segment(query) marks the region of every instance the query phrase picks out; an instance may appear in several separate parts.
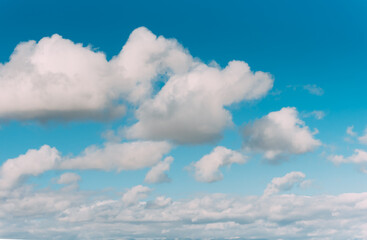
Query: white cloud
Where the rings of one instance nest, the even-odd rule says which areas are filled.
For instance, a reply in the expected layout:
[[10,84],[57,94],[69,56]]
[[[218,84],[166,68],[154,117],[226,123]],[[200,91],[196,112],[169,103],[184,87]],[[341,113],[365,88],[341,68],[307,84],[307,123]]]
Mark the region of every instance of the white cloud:
[[246,157],[239,152],[231,150],[221,146],[217,146],[211,153],[204,156],[198,161],[193,164],[194,169],[195,173],[195,180],[203,182],[213,182],[221,180],[223,178],[223,174],[219,170],[219,168],[225,166],[229,166],[234,163],[242,164],[246,162]]
[[173,161],[174,160],[173,157],[169,156],[170,157],[167,157],[162,161],[157,164],[151,168],[151,169],[147,174],[145,178],[145,181],[149,183],[157,183],[170,182],[171,180],[167,175],[165,172],[170,170],[170,165]]
[[325,113],[324,111],[316,110],[314,110],[314,111],[306,113],[301,114],[304,116],[302,117],[309,117],[313,116],[315,119],[320,120],[324,118],[326,114]]
[[264,191],[264,196],[267,196],[281,192],[291,190],[296,184],[300,185],[304,182],[305,174],[301,172],[291,172],[284,175],[286,176],[281,177],[273,178],[271,182]]
[[60,155],[56,148],[52,148],[47,145],[43,145],[39,150],[35,149],[28,150],[25,154],[20,156],[16,158],[10,159],[4,162],[0,169],[0,190],[7,190],[15,186],[23,177],[28,176],[37,176],[48,170],[54,169],[54,168],[58,163],[61,159]]
[[352,136],[356,136],[357,134],[357,133],[353,131],[354,127],[355,126],[348,126],[346,132],[348,135]]
[[112,76],[110,67],[103,53],[92,51],[90,47],[84,47],[80,44],[76,44],[56,34],[51,37],[42,38],[38,43],[32,41],[21,43],[17,46],[8,63],[0,66],[0,87],[2,91],[0,98],[0,118],[25,120],[32,119],[42,120],[55,119],[69,120],[90,118],[95,119],[104,119],[113,118],[124,114],[125,108],[121,105],[113,105],[113,100],[119,95],[115,90],[120,83]]
[[5,236],[11,236],[15,238],[50,239],[56,235],[63,239],[140,238],[148,239],[163,238],[211,239],[216,238],[246,238],[250,236],[255,239],[283,240],[298,239],[363,239],[367,238],[366,224],[367,218],[364,212],[367,208],[367,193],[349,193],[338,195],[307,196],[288,194],[282,194],[270,195],[266,198],[259,196],[233,196],[222,194],[210,194],[192,198],[172,200],[161,196],[152,201],[139,201],[147,196],[151,190],[141,185],[131,189],[124,195],[126,200],[110,200],[107,196],[97,192],[98,199],[89,201],[91,194],[82,195],[78,192],[30,192],[26,193],[14,192],[4,199],[0,207],[1,224],[0,235]]
[[311,94],[320,96],[324,94],[324,90],[320,87],[315,84],[309,84],[302,87],[306,90]]
[[330,155],[328,159],[337,165],[344,163],[353,163],[359,165],[362,171],[366,173],[367,173],[367,152],[363,150],[359,149],[355,149],[354,152],[354,154],[348,157],[344,157],[343,155]]
[[58,184],[69,184],[78,183],[76,182],[80,181],[80,177],[79,175],[75,173],[68,172],[63,174],[62,174],[57,181]]
[[192,61],[192,57],[174,40],[157,37],[146,28],[142,27],[133,31],[121,52],[110,61],[106,61],[106,56],[101,52],[96,52],[89,46],[85,47],[81,44],[77,44],[56,34],[50,37],[43,38],[38,42],[32,41],[21,43],[17,46],[10,58],[9,62],[0,65],[0,87],[2,91],[0,98],[0,118],[24,120],[34,119],[44,121],[51,119],[63,120],[90,119],[103,120],[123,116],[126,107],[117,103],[121,99],[126,99],[131,102],[136,103],[148,98],[152,92],[152,83],[158,74],[164,74],[168,71],[177,74],[187,70]]
[[125,170],[134,170],[152,166],[162,159],[163,155],[167,153],[171,150],[171,146],[168,142],[139,141],[135,142],[115,143],[107,143],[101,148],[96,146],[92,146],[85,149],[83,153],[78,156],[70,158],[66,158],[60,163],[60,168],[65,169],[85,169],[114,170],[118,171]]
[[148,187],[140,185],[133,187],[126,192],[123,196],[122,198],[122,202],[127,205],[129,205],[137,203],[138,201],[147,197],[151,191],[152,190]]
[[[161,160],[164,154],[168,153],[172,146],[166,142],[137,141],[139,142],[113,143],[106,143],[103,148],[92,146],[85,149],[83,153],[75,157],[62,157],[56,148],[52,148],[46,144],[39,149],[34,149],[28,150],[25,154],[13,159],[9,159],[0,167],[0,191],[8,190],[16,186],[19,181],[28,176],[37,176],[49,170],[62,169],[79,169],[83,170],[94,169],[107,171],[112,170],[120,171],[123,170],[134,170],[153,166]],[[76,180],[78,177],[71,173],[60,176],[59,183],[65,184],[72,179]]]
[[364,132],[364,135],[359,137],[358,138],[359,143],[367,145],[367,127]]
[[314,139],[313,135],[303,121],[298,118],[298,113],[296,109],[297,108],[287,107],[278,111],[272,112],[251,124],[247,125],[244,130],[244,145],[247,150],[258,151],[264,152],[265,159],[272,160],[276,160],[282,157],[292,154],[301,154],[310,152],[322,144],[319,140]]
[[153,98],[144,102],[137,110],[136,115],[138,122],[126,130],[126,136],[130,138],[137,138],[159,140],[169,139],[177,143],[199,143],[217,140],[221,135],[221,131],[226,127],[232,124],[232,115],[223,107],[245,100],[257,99],[265,95],[274,83],[269,74],[261,72],[253,73],[245,62],[237,61],[233,61],[224,69],[209,66],[195,60],[191,65],[189,71],[179,74],[171,75],[166,83],[157,95]]

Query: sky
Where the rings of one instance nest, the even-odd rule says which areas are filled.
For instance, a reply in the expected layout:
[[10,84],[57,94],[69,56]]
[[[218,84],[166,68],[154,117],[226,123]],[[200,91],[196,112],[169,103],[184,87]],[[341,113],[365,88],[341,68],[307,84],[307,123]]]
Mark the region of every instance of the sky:
[[311,0],[307,1],[163,1],[82,1],[0,0],[0,239],[285,239],[367,239],[367,100],[365,96],[367,73],[367,2],[362,0],[342,1]]

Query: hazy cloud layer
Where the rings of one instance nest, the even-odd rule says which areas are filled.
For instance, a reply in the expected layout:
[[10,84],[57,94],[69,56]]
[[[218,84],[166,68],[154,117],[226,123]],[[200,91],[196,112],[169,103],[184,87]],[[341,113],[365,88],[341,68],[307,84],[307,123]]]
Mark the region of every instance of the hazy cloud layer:
[[262,118],[255,121],[251,124],[246,125],[244,131],[244,147],[249,150],[263,152],[266,159],[273,161],[281,157],[286,157],[292,154],[303,154],[312,151],[322,144],[320,141],[314,138],[312,133],[302,120],[298,118],[298,113],[295,107],[286,107],[278,111],[272,112]]
[[143,200],[152,190],[147,187],[139,185],[128,190],[121,199],[110,199],[100,193],[95,193],[96,199],[79,191],[67,189],[55,192],[51,190],[33,191],[29,189],[16,189],[1,200],[0,211],[1,222],[0,235],[6,238],[39,239],[82,239],[139,238],[151,239],[158,238],[186,238],[190,239],[207,238],[227,238],[282,239],[367,239],[367,218],[365,212],[367,208],[367,193],[349,193],[338,195],[304,196],[290,194],[286,195],[252,196],[244,197],[219,194],[201,195],[203,196],[175,200],[162,196],[157,197],[150,200]]

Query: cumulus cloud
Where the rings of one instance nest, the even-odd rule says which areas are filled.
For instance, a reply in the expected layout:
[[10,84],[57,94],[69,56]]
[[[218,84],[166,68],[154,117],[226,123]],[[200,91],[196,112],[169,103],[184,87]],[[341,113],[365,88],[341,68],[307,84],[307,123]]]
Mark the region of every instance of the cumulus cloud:
[[264,191],[264,196],[267,196],[281,192],[291,190],[296,184],[300,185],[304,182],[305,174],[301,172],[291,172],[284,175],[286,176],[274,178],[272,180]]
[[221,146],[217,146],[211,153],[206,155],[192,165],[194,167],[195,175],[195,180],[203,182],[213,182],[221,180],[223,178],[223,174],[219,170],[219,168],[225,166],[229,166],[234,163],[242,164],[246,162],[246,157],[239,152],[231,150]]
[[136,186],[135,186],[130,189],[124,194],[122,198],[122,202],[126,204],[126,205],[130,205],[138,202],[138,201],[147,197],[151,191],[152,190],[148,187],[140,185]]
[[[86,148],[83,153],[75,157],[63,157],[56,148],[45,145],[38,149],[32,149],[26,152],[25,154],[13,159],[9,159],[0,167],[0,190],[8,190],[14,187],[19,181],[28,176],[37,176],[48,170],[63,169],[79,169],[83,170],[94,169],[107,171],[112,170],[120,171],[123,170],[134,170],[153,166],[162,159],[163,155],[169,152],[171,148],[170,144],[165,142],[137,141],[139,142],[113,143],[107,143],[101,148],[94,146]],[[66,184],[72,180],[78,179],[78,176],[72,173],[68,173],[60,176],[59,183]]]
[[355,149],[354,154],[348,157],[344,157],[343,155],[330,155],[328,159],[337,165],[344,163],[353,163],[359,165],[362,171],[366,173],[367,173],[367,152],[363,150],[359,149]]
[[321,142],[313,137],[313,135],[303,121],[299,119],[297,110],[293,107],[286,107],[278,111],[272,112],[262,118],[257,120],[251,124],[246,125],[243,134],[244,132],[244,145],[246,149],[253,151],[257,151],[264,152],[265,159],[272,160],[276,160],[282,157],[292,154],[301,154],[309,152],[321,145]]
[[246,63],[239,61],[231,61],[226,68],[222,69],[206,65],[195,60],[188,71],[180,74],[172,75],[157,95],[153,98],[144,102],[137,110],[136,115],[138,122],[126,131],[127,137],[134,138],[152,139],[156,140],[169,139],[177,143],[199,143],[217,140],[220,136],[221,130],[232,123],[231,113],[223,107],[245,100],[257,99],[265,95],[274,83],[269,74],[261,72],[252,72]]
[[159,142],[147,141],[139,141],[135,142],[115,143],[106,143],[102,148],[95,146],[91,146],[87,148],[78,156],[70,158],[66,158],[60,163],[60,168],[65,169],[88,169],[111,170],[121,171],[122,170],[134,170],[152,166],[162,159],[163,155],[167,153],[171,150],[171,145],[168,143],[163,141]]
[[309,92],[311,94],[320,96],[324,94],[324,90],[320,87],[315,84],[307,84],[309,85],[304,85],[303,88]]
[[348,135],[353,137],[357,135],[357,133],[353,131],[354,127],[355,126],[348,126],[346,130],[346,132]]
[[359,137],[358,138],[359,143],[367,145],[367,127],[364,132],[364,135]]
[[158,74],[163,74],[167,71],[178,74],[186,70],[192,61],[192,57],[174,40],[157,37],[146,28],[142,27],[133,31],[124,47],[118,55],[107,61],[104,53],[95,51],[89,46],[74,43],[56,34],[43,38],[38,42],[32,41],[21,43],[16,47],[8,62],[0,65],[0,87],[2,91],[0,98],[0,118],[24,120],[34,119],[44,121],[51,119],[64,120],[89,119],[104,120],[119,117],[125,113],[125,107],[117,102],[121,99],[125,99],[135,104],[150,96],[152,92],[152,83]]
[[170,170],[170,165],[173,161],[174,160],[173,157],[169,156],[170,157],[167,157],[162,161],[157,164],[151,168],[151,169],[147,174],[145,178],[145,181],[149,183],[157,183],[170,182],[171,180],[165,172]]
[[111,74],[109,65],[104,54],[100,52],[95,52],[89,47],[85,47],[80,44],[76,44],[56,34],[50,37],[43,38],[37,43],[33,41],[21,43],[17,46],[10,58],[10,62],[0,65],[0,88],[3,92],[0,96],[0,118],[24,120],[35,119],[44,121],[50,119],[72,120],[77,119],[104,119],[113,118],[124,114],[125,108],[121,105],[116,105],[112,102],[118,95],[114,88],[120,83]]
[[10,159],[4,162],[0,169],[0,190],[7,190],[13,187],[21,181],[24,177],[29,176],[37,176],[41,174],[46,171],[53,169],[58,164],[61,159],[60,153],[58,152],[56,148],[52,148],[48,145],[44,145],[39,149],[34,149],[28,150],[25,154],[20,156],[16,158]]
[[57,181],[58,184],[72,184],[77,183],[81,179],[79,175],[75,173],[68,172],[63,174],[62,174]]
[[[146,28],[142,27],[133,31],[120,53],[108,61],[103,53],[95,51],[90,47],[63,38],[57,34],[43,38],[39,42],[31,41],[20,43],[15,49],[8,62],[0,65],[0,87],[2,91],[0,98],[0,119],[35,120],[46,121],[51,119],[62,120],[90,119],[103,120],[120,117],[125,113],[125,106],[121,105],[121,100],[140,105],[137,115],[139,121],[128,132],[131,138],[170,139],[180,142],[193,142],[201,133],[202,137],[196,141],[205,141],[218,136],[221,129],[231,123],[231,114],[223,108],[239,101],[260,98],[272,87],[273,81],[268,74],[261,72],[253,73],[245,62],[233,61],[224,69],[207,65],[194,58],[174,39],[167,39],[161,36],[157,37]],[[163,74],[168,79],[162,90],[155,96],[154,82],[158,81]],[[177,130],[177,125],[183,126]]]

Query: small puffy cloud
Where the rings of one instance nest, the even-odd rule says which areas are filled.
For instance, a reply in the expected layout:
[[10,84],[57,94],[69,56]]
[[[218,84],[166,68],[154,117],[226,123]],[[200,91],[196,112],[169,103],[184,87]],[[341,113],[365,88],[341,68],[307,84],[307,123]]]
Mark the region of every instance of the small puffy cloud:
[[346,130],[346,132],[348,135],[353,137],[357,135],[357,133],[353,131],[354,127],[355,126],[348,126]]
[[313,135],[303,121],[299,119],[297,110],[293,107],[286,107],[278,111],[272,112],[262,118],[257,120],[254,123],[246,125],[243,133],[244,135],[244,145],[247,150],[264,152],[265,158],[269,160],[276,160],[283,156],[287,156],[293,154],[301,154],[309,152],[321,145],[321,142],[313,137]]
[[359,143],[367,145],[367,127],[364,132],[364,135],[359,137],[358,138]]
[[13,159],[9,159],[1,166],[0,171],[0,190],[7,190],[13,187],[21,180],[26,176],[37,176],[48,170],[54,169],[62,158],[56,148],[52,148],[48,145],[44,145],[39,149],[34,149],[28,150],[25,154]]
[[324,94],[324,90],[320,87],[315,84],[309,84],[302,87],[306,90],[311,94],[320,96]]
[[264,196],[267,196],[281,192],[291,190],[296,184],[300,185],[304,182],[305,174],[301,172],[289,172],[291,173],[287,173],[284,177],[273,178],[264,191]]
[[325,113],[324,111],[316,110],[314,110],[314,111],[306,113],[301,114],[304,116],[302,117],[314,117],[315,119],[320,120],[324,118],[326,114]]
[[67,158],[60,164],[60,168],[65,169],[85,169],[114,170],[120,171],[123,170],[134,170],[152,166],[162,159],[163,155],[167,153],[171,150],[171,145],[168,143],[163,141],[159,142],[147,141],[138,141],[136,142],[114,143],[106,143],[103,148],[93,146],[86,148],[81,155],[71,158]]
[[147,197],[151,191],[152,190],[148,187],[140,185],[136,186],[135,186],[128,190],[122,197],[122,202],[127,205],[131,205],[137,203],[138,201]]
[[362,171],[366,173],[367,173],[367,168],[366,170],[367,164],[367,152],[363,150],[359,149],[355,149],[354,154],[348,157],[344,157],[343,155],[332,155],[328,157],[328,159],[337,165],[344,163],[352,163],[356,164],[360,166]]
[[81,179],[79,175],[75,173],[68,172],[63,174],[62,174],[57,181],[58,184],[70,184],[77,183]]
[[239,152],[231,150],[221,146],[217,146],[211,153],[204,156],[198,161],[192,164],[195,172],[195,180],[202,182],[213,182],[221,180],[223,178],[223,174],[219,170],[219,168],[225,166],[229,166],[234,163],[242,164],[246,162],[246,157]]
[[151,169],[147,174],[145,178],[145,182],[152,183],[157,183],[170,182],[171,180],[167,175],[165,172],[170,170],[170,165],[173,161],[174,160],[173,157],[169,156],[170,157],[167,157],[162,161],[157,164],[151,168]]

